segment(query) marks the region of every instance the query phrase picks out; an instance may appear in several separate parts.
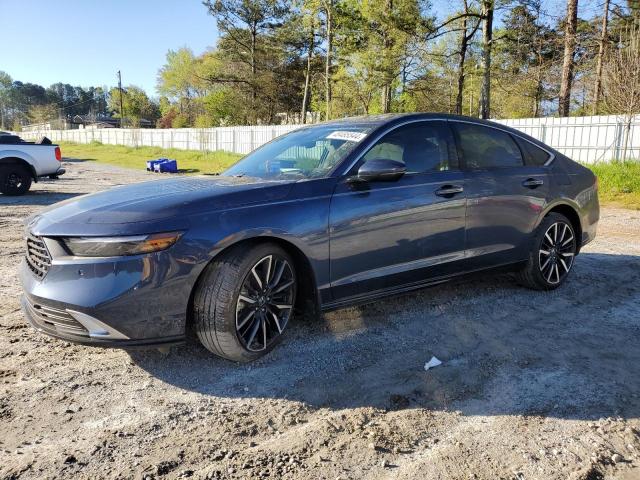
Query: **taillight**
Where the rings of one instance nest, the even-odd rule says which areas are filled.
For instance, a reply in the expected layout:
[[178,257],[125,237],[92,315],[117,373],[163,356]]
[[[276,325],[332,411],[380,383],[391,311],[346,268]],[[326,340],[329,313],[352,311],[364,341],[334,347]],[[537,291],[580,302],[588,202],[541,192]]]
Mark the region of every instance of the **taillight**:
[[597,176],[595,178],[594,186],[594,190],[597,191],[598,191],[599,184],[599,180]]
[[56,146],[55,149],[55,157],[57,161],[61,161],[62,159],[61,151],[60,147]]

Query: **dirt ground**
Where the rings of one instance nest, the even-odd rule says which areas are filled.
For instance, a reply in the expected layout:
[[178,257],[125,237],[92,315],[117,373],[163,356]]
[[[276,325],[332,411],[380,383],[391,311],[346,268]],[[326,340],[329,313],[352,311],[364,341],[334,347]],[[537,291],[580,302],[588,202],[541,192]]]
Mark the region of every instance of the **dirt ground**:
[[[125,351],[77,346],[40,335],[27,326],[19,308],[17,268],[23,254],[22,221],[28,215],[56,201],[114,185],[151,179],[153,175],[75,161],[61,180],[38,183],[29,195],[19,198],[0,197],[0,473],[1,479],[100,478],[172,478],[431,479],[571,479],[575,480],[640,479],[640,212],[603,208],[598,239],[583,250],[567,285],[549,294],[518,288],[507,275],[492,275],[455,282],[357,308],[336,311],[315,322],[294,323],[285,340],[269,357],[250,365],[237,365],[212,356],[194,341],[163,354],[156,350]],[[435,354],[444,364],[426,372],[423,365]]]

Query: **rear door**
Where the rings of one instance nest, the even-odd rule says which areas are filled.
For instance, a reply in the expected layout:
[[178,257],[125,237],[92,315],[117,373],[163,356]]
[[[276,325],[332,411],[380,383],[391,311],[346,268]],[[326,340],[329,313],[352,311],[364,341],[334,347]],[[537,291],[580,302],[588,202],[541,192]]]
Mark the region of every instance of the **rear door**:
[[531,154],[521,148],[519,142],[527,142],[501,129],[473,123],[450,121],[455,133],[465,174],[465,184],[467,195],[467,210],[466,253],[471,269],[514,262],[525,259],[528,253],[529,240],[540,215],[548,201],[549,193],[549,175],[543,161],[537,166],[530,158]]
[[[423,281],[427,278],[459,270],[464,256],[465,201],[464,175],[458,168],[455,144],[451,131],[445,121],[421,121],[398,127],[385,135],[370,148],[356,165],[338,183],[331,203],[329,224],[330,238],[331,283],[334,300],[355,296]],[[363,183],[350,183],[349,179],[364,162],[377,158],[391,159],[404,162],[408,171],[397,181],[374,181]]]

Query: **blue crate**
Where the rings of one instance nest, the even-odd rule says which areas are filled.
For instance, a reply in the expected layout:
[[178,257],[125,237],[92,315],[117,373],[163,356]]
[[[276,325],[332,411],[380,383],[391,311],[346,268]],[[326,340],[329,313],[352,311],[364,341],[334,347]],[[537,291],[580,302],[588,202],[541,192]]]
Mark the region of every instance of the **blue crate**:
[[160,159],[150,160],[146,162],[146,170],[151,172],[155,171],[155,165],[157,164],[169,160],[166,158],[158,158]]
[[155,163],[153,167],[155,172],[164,173],[177,173],[178,169],[176,160],[164,159],[164,161],[157,163]]

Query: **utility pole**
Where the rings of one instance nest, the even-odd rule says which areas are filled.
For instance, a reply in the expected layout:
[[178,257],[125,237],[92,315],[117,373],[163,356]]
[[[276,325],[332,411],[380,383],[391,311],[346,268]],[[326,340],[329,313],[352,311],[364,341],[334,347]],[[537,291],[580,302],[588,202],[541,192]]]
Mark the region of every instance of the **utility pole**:
[[120,97],[120,128],[123,128],[124,119],[123,100],[123,94],[121,78],[121,73],[119,69],[117,73],[118,77],[118,86]]

